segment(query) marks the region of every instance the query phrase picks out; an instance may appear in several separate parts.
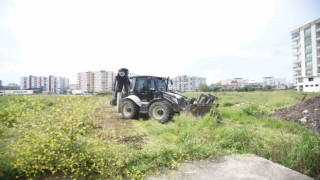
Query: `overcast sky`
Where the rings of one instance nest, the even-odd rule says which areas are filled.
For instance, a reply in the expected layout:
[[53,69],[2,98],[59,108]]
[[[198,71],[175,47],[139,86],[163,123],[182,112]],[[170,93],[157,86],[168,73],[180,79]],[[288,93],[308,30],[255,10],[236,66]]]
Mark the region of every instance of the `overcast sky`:
[[178,75],[205,76],[208,84],[217,82],[218,80],[238,77],[242,77],[254,80],[261,80],[262,76],[286,77],[288,81],[292,81],[291,31],[319,18],[320,18],[320,0],[233,0],[207,1],[203,0],[193,1],[183,0],[179,1],[171,0],[154,1],[150,0],[141,1],[131,0],[126,1],[64,0],[0,0],[0,79],[4,84],[13,83],[20,83],[20,77],[29,75],[44,76],[52,75],[70,78],[70,83],[76,83],[76,73],[87,71],[109,70],[117,72],[118,68],[127,67],[132,73],[174,77]]

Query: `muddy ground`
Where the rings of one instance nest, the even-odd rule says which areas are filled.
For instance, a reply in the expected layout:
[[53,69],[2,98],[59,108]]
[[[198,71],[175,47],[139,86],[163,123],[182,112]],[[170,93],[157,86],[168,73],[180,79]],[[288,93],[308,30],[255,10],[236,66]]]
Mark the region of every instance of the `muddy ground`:
[[307,127],[309,130],[320,132],[320,96],[316,96],[312,98],[302,102],[296,104],[288,108],[280,109],[276,111],[273,115],[275,117],[284,120],[289,121],[293,121]]

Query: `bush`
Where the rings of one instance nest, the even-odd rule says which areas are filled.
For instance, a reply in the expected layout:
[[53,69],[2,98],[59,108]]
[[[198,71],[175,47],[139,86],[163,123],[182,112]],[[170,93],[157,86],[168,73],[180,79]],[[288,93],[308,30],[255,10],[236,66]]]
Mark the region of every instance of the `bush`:
[[103,91],[99,92],[95,95],[100,96],[107,96],[112,95],[112,92],[110,91]]
[[255,104],[250,104],[250,105],[243,107],[242,110],[243,113],[249,116],[253,116],[258,117],[258,118],[263,116],[268,115],[268,111],[262,108]]
[[[98,114],[95,110],[97,108],[92,98],[82,97],[69,97],[67,98],[57,98],[54,105],[47,111],[40,112],[30,108],[38,109],[43,107],[39,105],[35,107],[37,101],[41,101],[41,98],[36,99],[32,98],[18,99],[14,102],[25,104],[24,111],[17,111],[8,117],[15,116],[15,124],[11,126],[11,130],[18,138],[14,141],[10,141],[6,147],[6,152],[0,156],[0,160],[5,158],[10,159],[10,163],[0,163],[0,178],[15,175],[16,178],[24,177],[29,178],[38,177],[43,174],[48,173],[54,174],[57,172],[61,172],[73,178],[86,177],[90,178],[92,176],[104,179],[115,179],[122,174],[123,160],[126,156],[125,151],[114,143],[106,141],[100,142],[85,136],[90,134],[94,128],[98,126],[99,121],[94,118]],[[32,107],[27,106],[29,103],[24,102],[31,102]]]
[[198,88],[198,92],[206,92],[210,91],[210,89],[208,85],[203,83],[204,84],[200,84]]
[[222,102],[221,105],[223,107],[231,107],[233,104],[234,103],[228,102]]
[[268,85],[264,86],[264,89],[269,89],[269,90],[273,88],[271,87],[273,86]]

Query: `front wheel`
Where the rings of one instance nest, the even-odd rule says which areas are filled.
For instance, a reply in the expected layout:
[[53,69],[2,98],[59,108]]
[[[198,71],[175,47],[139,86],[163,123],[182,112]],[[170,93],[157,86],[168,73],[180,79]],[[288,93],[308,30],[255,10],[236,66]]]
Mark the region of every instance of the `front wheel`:
[[121,107],[121,112],[124,119],[137,119],[139,115],[139,106],[137,105],[133,102],[129,100],[123,100]]
[[149,109],[149,116],[154,119],[163,124],[168,122],[168,121],[172,120],[172,119],[174,115],[174,111],[172,105],[170,103],[163,101],[159,101],[152,104]]

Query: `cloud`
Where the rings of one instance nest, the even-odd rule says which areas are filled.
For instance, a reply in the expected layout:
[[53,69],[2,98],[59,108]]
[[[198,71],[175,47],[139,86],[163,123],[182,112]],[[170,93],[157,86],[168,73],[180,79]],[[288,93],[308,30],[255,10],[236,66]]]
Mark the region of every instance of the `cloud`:
[[220,79],[216,76],[222,73],[222,69],[220,68],[217,69],[207,70],[206,69],[203,73],[203,76],[207,78],[206,79],[207,84],[217,83]]
[[3,74],[4,75],[10,72],[19,72],[20,68],[18,67],[16,63],[10,62],[5,62],[3,66],[0,67],[0,74]]
[[260,36],[264,27],[271,17],[275,6],[275,0],[266,0],[260,1],[252,0],[200,1],[150,1],[146,0],[130,1],[63,1],[29,0],[31,1],[16,0],[15,4],[5,21],[14,35],[19,40],[21,48],[17,56],[20,60],[20,66],[24,68],[23,73],[29,74],[65,76],[70,77],[72,83],[76,83],[76,73],[81,71],[98,70],[104,69],[115,71],[122,67],[128,67],[133,73],[166,76],[172,76],[180,74],[191,68],[205,57],[251,57],[256,55],[250,51],[243,50],[240,48]]

